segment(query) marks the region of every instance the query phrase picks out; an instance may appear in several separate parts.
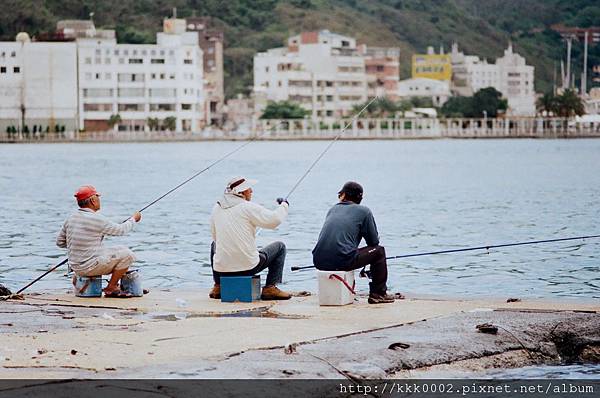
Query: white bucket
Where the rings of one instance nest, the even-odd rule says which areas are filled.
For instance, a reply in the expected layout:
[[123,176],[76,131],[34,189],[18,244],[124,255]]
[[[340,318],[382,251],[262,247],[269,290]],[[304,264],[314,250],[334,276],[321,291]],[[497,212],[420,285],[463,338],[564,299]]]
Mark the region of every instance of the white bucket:
[[356,293],[353,292],[355,283],[354,275],[354,271],[318,271],[318,285],[319,305],[324,306],[338,306],[352,304]]

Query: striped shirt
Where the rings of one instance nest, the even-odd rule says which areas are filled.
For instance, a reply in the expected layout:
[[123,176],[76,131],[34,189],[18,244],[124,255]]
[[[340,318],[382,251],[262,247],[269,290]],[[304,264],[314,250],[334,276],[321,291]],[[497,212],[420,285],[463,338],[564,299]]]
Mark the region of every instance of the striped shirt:
[[114,236],[118,236],[125,235],[133,229],[135,222],[133,217],[121,224],[117,224],[111,221],[102,215],[88,208],[79,208],[78,211],[74,212],[64,223],[57,237],[56,242],[57,246],[63,248],[67,248],[68,252],[69,265],[75,271],[85,271],[91,269],[97,264],[99,251],[102,246],[102,241],[105,235]]

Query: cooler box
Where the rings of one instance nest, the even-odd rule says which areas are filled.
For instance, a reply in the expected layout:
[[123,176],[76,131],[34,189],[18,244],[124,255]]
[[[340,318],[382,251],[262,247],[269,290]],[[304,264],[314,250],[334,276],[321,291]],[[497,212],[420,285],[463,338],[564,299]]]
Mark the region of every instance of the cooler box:
[[338,306],[352,304],[354,300],[355,294],[354,288],[355,286],[354,271],[322,271],[318,271],[318,285],[319,305],[324,306]]
[[77,276],[75,280],[74,288],[74,292],[76,296],[81,297],[102,297],[102,277],[100,276],[91,277]]
[[242,302],[260,301],[261,289],[260,275],[255,275],[253,276],[244,276],[220,277],[221,299],[222,302],[233,302],[237,301]]

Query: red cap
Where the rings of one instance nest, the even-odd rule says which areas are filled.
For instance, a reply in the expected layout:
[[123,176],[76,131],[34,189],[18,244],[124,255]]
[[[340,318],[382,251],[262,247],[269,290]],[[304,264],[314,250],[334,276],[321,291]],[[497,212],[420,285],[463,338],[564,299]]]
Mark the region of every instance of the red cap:
[[86,185],[79,187],[78,191],[74,194],[74,195],[77,201],[80,201],[85,200],[95,195],[100,196],[100,195],[96,190],[94,186],[90,185]]

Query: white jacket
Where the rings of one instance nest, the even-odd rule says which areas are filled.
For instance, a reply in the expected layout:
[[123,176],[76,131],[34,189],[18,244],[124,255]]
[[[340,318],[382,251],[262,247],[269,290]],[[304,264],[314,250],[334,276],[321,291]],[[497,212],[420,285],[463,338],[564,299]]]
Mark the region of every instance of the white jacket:
[[214,206],[211,216],[211,232],[212,238],[216,244],[216,249],[213,266],[216,271],[223,272],[232,272],[245,271],[253,268],[259,264],[259,256],[255,239],[257,227],[270,229],[274,229],[283,222],[288,213],[288,204],[284,202],[274,210],[269,210],[255,203],[247,201],[243,198],[227,192]]

